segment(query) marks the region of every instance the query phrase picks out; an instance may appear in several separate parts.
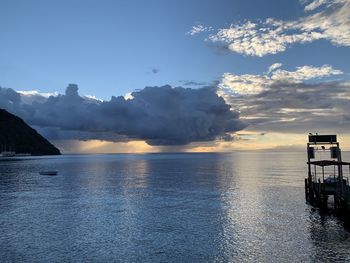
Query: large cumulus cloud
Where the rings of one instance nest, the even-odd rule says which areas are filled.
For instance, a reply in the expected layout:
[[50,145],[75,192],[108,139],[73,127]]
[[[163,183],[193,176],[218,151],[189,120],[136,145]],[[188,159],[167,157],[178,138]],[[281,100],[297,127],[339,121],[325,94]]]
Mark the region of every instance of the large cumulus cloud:
[[28,104],[25,99],[26,94],[20,94],[11,89],[0,88],[0,106],[21,117],[30,124],[36,127],[49,138],[58,139],[97,139],[115,141],[135,139],[145,140],[149,145],[183,145],[193,142],[214,140],[218,138],[228,139],[231,133],[242,129],[246,126],[239,118],[239,112],[231,110],[229,105],[225,103],[224,99],[218,96],[215,88],[209,87],[198,89],[187,89],[180,87],[173,88],[169,86],[155,87],[149,87],[131,94],[132,99],[126,99],[122,97],[112,97],[110,101],[105,101],[79,96],[77,85],[70,84],[64,95],[60,95],[37,99]]

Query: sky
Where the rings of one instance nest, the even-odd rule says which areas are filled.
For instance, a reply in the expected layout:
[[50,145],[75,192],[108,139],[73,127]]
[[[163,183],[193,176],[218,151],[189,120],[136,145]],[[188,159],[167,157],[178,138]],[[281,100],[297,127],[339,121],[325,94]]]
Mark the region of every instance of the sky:
[[76,0],[72,1],[14,0],[1,0],[0,33],[0,106],[21,117],[66,153],[75,152],[148,152],[171,151],[220,151],[274,149],[291,149],[304,147],[308,132],[337,133],[345,146],[350,148],[350,110],[350,0],[276,0],[260,1],[256,0],[176,1],[159,0],[139,1]]

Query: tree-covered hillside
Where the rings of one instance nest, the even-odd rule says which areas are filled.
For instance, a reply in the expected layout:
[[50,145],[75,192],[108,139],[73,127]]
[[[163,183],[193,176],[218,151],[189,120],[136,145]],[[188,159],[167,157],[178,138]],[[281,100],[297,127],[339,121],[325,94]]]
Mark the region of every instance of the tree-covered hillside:
[[29,153],[33,155],[56,155],[61,154],[59,150],[47,140],[43,137],[35,130],[28,125],[20,118],[6,111],[7,110],[0,109],[0,147],[7,145],[7,151],[10,148],[18,153]]

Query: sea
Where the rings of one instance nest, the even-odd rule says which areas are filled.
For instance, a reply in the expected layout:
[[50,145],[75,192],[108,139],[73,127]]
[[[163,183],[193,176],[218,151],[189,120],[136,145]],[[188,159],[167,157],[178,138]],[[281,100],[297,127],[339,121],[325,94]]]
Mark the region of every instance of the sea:
[[[107,155],[68,155],[44,157],[28,157],[0,160],[0,262],[7,262],[350,262],[350,227],[332,213],[324,213],[305,203],[304,179],[307,175],[306,154],[302,152],[267,152],[202,153],[111,154]],[[45,176],[38,173],[43,170],[58,170],[58,176]]]

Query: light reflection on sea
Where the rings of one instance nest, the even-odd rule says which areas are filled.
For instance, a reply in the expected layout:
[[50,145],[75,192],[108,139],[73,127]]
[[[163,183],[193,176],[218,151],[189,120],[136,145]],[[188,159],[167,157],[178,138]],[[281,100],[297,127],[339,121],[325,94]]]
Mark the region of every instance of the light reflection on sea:
[[[304,178],[306,174],[305,154],[301,153],[241,153],[224,154],[193,154],[95,155],[75,155],[56,157],[25,158],[0,161],[0,257],[2,261],[51,262],[91,261],[138,262],[281,262],[350,261],[350,235],[341,221],[332,215],[323,215],[306,204],[304,198]],[[40,176],[38,171],[58,169],[59,176]]]

